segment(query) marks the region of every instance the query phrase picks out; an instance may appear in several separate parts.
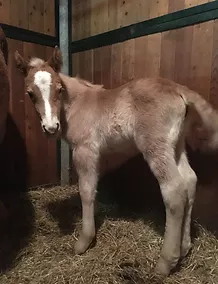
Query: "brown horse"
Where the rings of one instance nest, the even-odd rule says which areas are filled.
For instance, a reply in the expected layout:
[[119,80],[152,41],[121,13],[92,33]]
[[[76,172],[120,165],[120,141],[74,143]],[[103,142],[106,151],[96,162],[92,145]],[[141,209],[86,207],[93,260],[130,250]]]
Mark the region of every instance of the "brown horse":
[[128,159],[141,152],[148,163],[159,183],[166,210],[166,225],[163,245],[160,257],[155,270],[162,275],[168,275],[176,265],[180,257],[186,256],[191,247],[190,228],[191,214],[195,196],[197,178],[188,161],[185,149],[185,142],[190,125],[195,116],[193,114],[198,114],[202,122],[210,134],[209,147],[216,147],[218,138],[218,115],[212,108],[201,96],[185,87],[161,78],[147,78],[134,80],[115,89],[110,90],[78,78],[73,78],[60,73],[62,62],[62,56],[60,50],[56,47],[50,59],[46,62],[38,58],[32,58],[28,62],[16,51],[15,58],[17,66],[25,75],[27,95],[29,95],[39,115],[43,132],[57,137],[60,133],[73,148],[73,159],[79,178],[79,190],[82,202],[82,230],[79,238],[75,245],[75,252],[81,254],[87,250],[95,236],[94,205],[97,184],[99,177],[107,168],[116,168]]
[[[0,28],[0,144],[1,144],[3,140],[5,135],[6,127],[7,116],[9,108],[10,87],[10,84],[7,66],[8,54],[8,46],[6,37],[1,27]],[[6,210],[1,200],[0,202],[0,216],[5,218]]]
[[8,54],[8,49],[7,40],[4,33],[2,29],[0,27],[0,88],[1,86],[0,93],[0,143],[2,142],[5,134],[6,122],[9,106],[10,88],[10,84],[7,66]]

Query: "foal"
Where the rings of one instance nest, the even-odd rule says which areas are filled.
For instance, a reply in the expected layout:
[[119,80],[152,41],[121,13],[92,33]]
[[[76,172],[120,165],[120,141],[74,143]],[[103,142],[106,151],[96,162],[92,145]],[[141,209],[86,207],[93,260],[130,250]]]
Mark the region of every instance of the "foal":
[[[192,208],[195,196],[197,178],[188,161],[185,149],[185,141],[194,112],[198,113],[203,123],[211,133],[210,139],[211,147],[216,146],[217,141],[218,115],[205,100],[197,94],[185,87],[161,78],[150,78],[134,80],[116,89],[108,90],[99,85],[95,85],[87,81],[77,78],[73,78],[60,73],[62,62],[62,56],[60,51],[56,46],[50,59],[46,62],[38,58],[33,58],[28,62],[16,51],[15,58],[18,69],[22,70],[25,75],[27,95],[31,98],[39,115],[43,132],[57,136],[61,133],[62,137],[73,147],[73,159],[79,178],[79,190],[82,202],[82,230],[79,238],[75,245],[75,253],[82,254],[87,250],[95,236],[94,205],[97,183],[102,170],[102,166],[107,158],[110,168],[117,167],[128,159],[141,152],[148,163],[159,183],[166,211],[166,223],[163,247],[156,268],[156,272],[166,276],[170,273],[171,269],[175,267],[180,257],[186,256],[191,247],[190,230],[190,224]],[[119,160],[110,160],[117,155],[119,156]]]

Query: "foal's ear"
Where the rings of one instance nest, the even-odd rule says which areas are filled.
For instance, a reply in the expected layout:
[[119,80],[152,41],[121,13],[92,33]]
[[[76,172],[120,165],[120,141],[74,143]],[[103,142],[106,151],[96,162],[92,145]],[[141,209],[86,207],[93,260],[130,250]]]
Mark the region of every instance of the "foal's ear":
[[28,62],[20,55],[20,53],[16,50],[14,54],[14,58],[16,63],[16,67],[22,72],[23,72],[23,73],[26,77],[27,75]]
[[49,60],[47,62],[54,70],[55,72],[59,73],[61,70],[62,64],[63,64],[61,51],[60,50],[58,47],[59,46],[55,46],[53,53]]

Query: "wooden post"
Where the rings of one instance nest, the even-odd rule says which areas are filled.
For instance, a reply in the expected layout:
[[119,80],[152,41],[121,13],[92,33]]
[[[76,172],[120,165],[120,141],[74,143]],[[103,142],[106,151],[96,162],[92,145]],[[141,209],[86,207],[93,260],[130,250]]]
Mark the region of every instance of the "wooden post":
[[[68,4],[72,1],[68,0],[59,0],[59,32],[60,48],[62,52],[63,60],[63,65],[62,72],[67,75],[71,75],[70,68],[70,63],[69,59],[71,56],[69,48],[69,43],[71,39],[70,37],[69,39],[69,32],[71,29],[69,23],[69,15],[71,11],[72,10],[69,11],[71,5]],[[64,140],[60,140],[60,148],[61,156],[60,160],[61,166],[60,165],[61,177],[61,184],[64,185],[68,185],[70,182],[71,157],[70,152],[69,146]]]

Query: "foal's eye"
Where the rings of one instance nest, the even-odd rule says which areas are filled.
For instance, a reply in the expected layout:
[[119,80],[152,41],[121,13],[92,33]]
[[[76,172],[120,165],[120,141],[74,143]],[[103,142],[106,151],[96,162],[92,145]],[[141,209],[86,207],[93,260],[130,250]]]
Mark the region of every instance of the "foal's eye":
[[59,89],[59,93],[62,93],[65,89],[62,87]]
[[32,91],[27,91],[28,96],[31,98],[32,101],[34,97],[34,95]]

